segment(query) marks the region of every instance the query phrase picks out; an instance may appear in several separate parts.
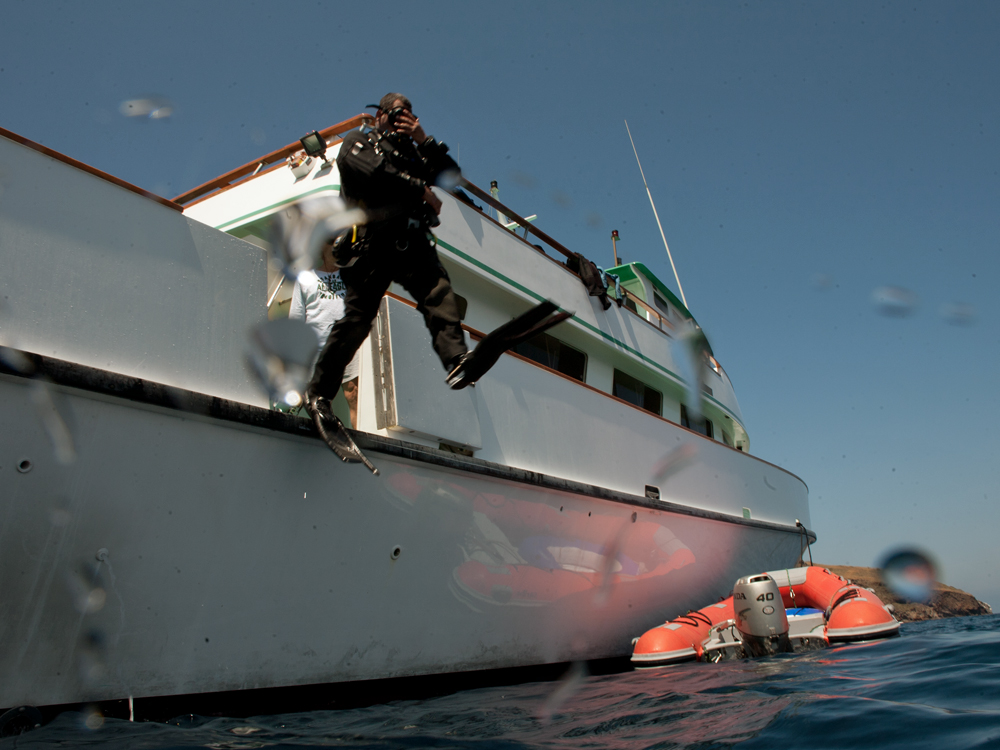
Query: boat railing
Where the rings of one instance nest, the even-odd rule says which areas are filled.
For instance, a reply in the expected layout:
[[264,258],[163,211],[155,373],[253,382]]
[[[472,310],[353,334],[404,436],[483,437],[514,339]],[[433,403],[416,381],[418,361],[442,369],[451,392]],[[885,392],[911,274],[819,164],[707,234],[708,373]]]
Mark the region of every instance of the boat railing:
[[[576,254],[571,251],[532,223],[517,214],[490,194],[463,177],[460,182],[461,187],[491,207],[517,225],[517,230],[511,227],[508,231],[524,230],[523,239],[527,242],[528,234],[533,235],[553,249],[567,258],[573,258]],[[621,292],[625,300],[633,303],[647,313],[647,320],[663,332],[668,335],[673,326],[665,316],[632,293],[622,288]]]
[[[301,143],[297,141],[233,170],[175,197],[173,202],[187,207],[198,200],[207,198],[211,194],[229,187],[246,178],[257,175],[267,167],[276,166],[290,155],[303,148]],[[318,132],[331,146],[334,141],[330,141],[342,134],[366,124],[374,124],[374,117],[369,114],[361,114]]]

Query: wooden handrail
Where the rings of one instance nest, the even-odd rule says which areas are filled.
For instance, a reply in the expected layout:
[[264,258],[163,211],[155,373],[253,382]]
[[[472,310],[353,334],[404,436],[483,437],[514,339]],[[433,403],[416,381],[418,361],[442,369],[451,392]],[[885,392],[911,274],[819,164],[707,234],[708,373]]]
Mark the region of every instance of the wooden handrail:
[[98,169],[10,131],[0,127],[0,136],[74,167],[127,190],[140,195],[175,210],[182,211],[182,207],[176,203],[104,172]]
[[660,324],[658,327],[661,330],[665,330],[663,325],[665,322],[667,328],[673,328],[673,324],[661,313],[652,307],[632,293],[624,289],[621,291],[625,294],[626,298],[631,298],[635,304],[641,307],[646,311],[656,316]]
[[[461,187],[465,189],[495,209],[519,224],[521,228],[534,235],[568,258],[573,258],[576,254],[555,240],[522,217],[514,213],[511,209],[483,190],[463,177],[460,182]],[[673,328],[672,324],[661,313],[627,290],[621,289],[624,295],[646,311],[656,317],[659,330],[664,330],[664,322],[667,328]]]
[[[303,147],[300,142],[295,141],[258,159],[237,168],[180,195],[173,199],[175,203],[184,205],[217,189],[224,187],[241,178],[253,174],[256,170],[285,158]],[[374,118],[371,114],[363,113],[320,131],[321,135],[326,139],[339,135],[368,123],[374,123]]]
[[486,203],[518,223],[522,229],[523,228],[568,258],[575,257],[574,253],[526,220],[516,214],[506,206],[489,194],[463,177],[460,182],[461,186]]

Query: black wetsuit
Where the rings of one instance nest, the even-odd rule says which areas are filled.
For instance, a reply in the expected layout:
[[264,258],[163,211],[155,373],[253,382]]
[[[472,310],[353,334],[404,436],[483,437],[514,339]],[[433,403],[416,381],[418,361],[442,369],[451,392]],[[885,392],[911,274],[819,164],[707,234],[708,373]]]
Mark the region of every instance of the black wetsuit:
[[340,388],[343,371],[368,334],[382,298],[392,281],[399,282],[414,299],[431,334],[433,347],[447,370],[467,351],[458,305],[448,276],[437,255],[430,226],[437,223],[433,211],[423,200],[425,186],[431,185],[443,171],[458,168],[447,154],[447,147],[430,138],[418,148],[409,137],[354,130],[346,136],[336,160],[341,180],[341,195],[349,204],[362,207],[369,213],[369,222],[363,227],[361,240],[354,247],[357,257],[353,264],[340,269],[346,289],[345,316],[335,323],[318,360],[309,389],[314,394],[331,400]]

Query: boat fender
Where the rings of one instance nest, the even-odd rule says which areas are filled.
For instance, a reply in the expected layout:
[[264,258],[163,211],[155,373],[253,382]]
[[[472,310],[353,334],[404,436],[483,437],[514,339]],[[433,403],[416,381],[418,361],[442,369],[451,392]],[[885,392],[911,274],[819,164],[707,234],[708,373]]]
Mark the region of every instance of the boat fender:
[[741,636],[748,655],[759,656],[792,651],[788,635],[788,620],[778,585],[769,574],[759,574],[740,578],[733,587],[733,601],[735,616],[735,625]]

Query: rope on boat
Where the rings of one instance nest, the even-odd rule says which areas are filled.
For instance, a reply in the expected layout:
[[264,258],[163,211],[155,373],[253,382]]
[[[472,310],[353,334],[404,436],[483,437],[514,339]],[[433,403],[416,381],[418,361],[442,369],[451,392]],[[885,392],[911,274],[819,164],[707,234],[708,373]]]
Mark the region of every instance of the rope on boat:
[[700,611],[690,611],[685,615],[674,619],[673,622],[686,624],[694,627],[698,627],[699,621],[712,627],[712,620]]
[[802,558],[802,554],[803,550],[807,551],[809,555],[809,563],[811,568],[814,565],[811,553],[811,543],[809,540],[808,533],[804,525],[800,521],[799,519],[796,519],[795,523],[803,540],[804,544],[800,544],[800,561]]

